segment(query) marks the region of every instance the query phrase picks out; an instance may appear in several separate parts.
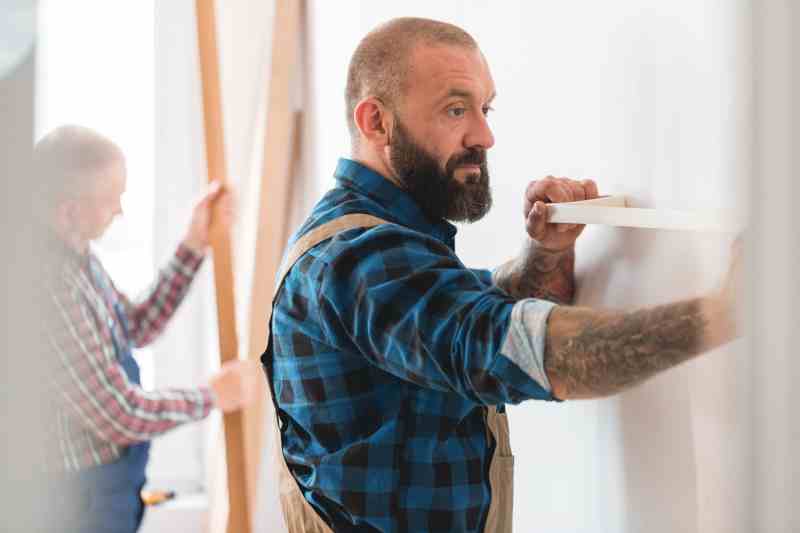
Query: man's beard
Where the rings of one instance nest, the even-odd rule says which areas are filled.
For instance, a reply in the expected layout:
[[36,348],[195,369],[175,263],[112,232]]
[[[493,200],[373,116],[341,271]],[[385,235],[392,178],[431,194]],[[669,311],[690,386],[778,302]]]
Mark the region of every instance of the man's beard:
[[[409,193],[429,219],[436,221],[443,219],[455,222],[474,222],[480,219],[490,210],[492,203],[485,149],[471,148],[451,157],[443,170],[432,155],[414,141],[405,127],[398,120],[394,127],[390,150],[390,160],[397,177],[406,187]],[[474,172],[467,175],[462,183],[455,178],[455,171],[462,165],[479,165],[480,173]]]

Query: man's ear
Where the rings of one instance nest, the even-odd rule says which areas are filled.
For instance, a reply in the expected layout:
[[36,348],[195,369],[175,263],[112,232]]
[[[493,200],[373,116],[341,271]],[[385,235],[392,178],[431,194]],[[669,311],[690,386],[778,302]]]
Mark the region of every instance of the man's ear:
[[370,97],[359,102],[354,109],[354,121],[360,133],[363,142],[370,144],[376,149],[382,151],[384,147],[390,143],[390,138],[393,122],[393,117],[391,113],[378,98]]
[[66,232],[75,231],[77,205],[73,201],[66,200],[58,203],[53,211],[53,221],[58,229]]

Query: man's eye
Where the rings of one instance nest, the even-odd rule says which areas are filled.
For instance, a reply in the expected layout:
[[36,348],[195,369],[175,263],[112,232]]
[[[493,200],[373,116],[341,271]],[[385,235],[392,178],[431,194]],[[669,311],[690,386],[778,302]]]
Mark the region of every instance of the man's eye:
[[448,114],[452,117],[457,118],[461,117],[465,114],[466,110],[466,109],[462,107],[458,107],[456,108],[452,108],[448,109]]
[[490,113],[488,112],[494,111],[494,108],[490,106],[484,106],[482,109],[484,115],[488,115]]

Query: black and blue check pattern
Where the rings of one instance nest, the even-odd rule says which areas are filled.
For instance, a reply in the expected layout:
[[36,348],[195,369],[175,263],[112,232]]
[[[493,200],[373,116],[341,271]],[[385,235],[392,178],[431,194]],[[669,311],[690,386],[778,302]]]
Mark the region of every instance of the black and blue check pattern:
[[485,426],[486,406],[516,403],[528,399],[553,399],[549,393],[501,353],[514,300],[492,284],[490,271],[467,269],[454,253],[455,227],[444,221],[430,223],[408,194],[357,162],[342,159],[336,169],[337,186],[326,194],[290,242],[321,224],[350,213],[367,213],[392,222],[375,228],[348,230],[322,243],[300,258],[287,276],[274,306],[271,348],[263,356],[281,421],[284,458],[307,500],[336,532],[481,532],[491,499],[488,472],[494,446]]

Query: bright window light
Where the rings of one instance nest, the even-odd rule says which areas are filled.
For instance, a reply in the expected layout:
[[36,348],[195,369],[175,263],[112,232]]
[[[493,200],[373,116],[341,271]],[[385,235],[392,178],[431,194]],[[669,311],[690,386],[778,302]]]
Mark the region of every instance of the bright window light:
[[[39,33],[37,56],[36,139],[62,124],[75,124],[89,127],[108,137],[120,146],[126,157],[128,177],[127,190],[122,199],[124,215],[118,218],[94,248],[120,290],[133,297],[145,289],[155,276],[153,252],[154,186],[154,0],[40,0],[38,21]],[[152,387],[154,381],[152,355],[149,349],[135,351],[142,370],[142,381],[145,388]]]

